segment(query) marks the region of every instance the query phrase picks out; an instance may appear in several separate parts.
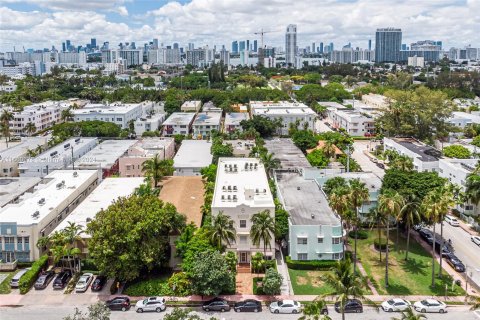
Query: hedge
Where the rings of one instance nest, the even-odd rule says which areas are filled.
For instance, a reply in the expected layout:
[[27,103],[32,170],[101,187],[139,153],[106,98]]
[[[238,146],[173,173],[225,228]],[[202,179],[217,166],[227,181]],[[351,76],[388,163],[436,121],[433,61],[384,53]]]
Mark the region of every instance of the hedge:
[[[290,256],[286,256],[286,261],[288,268],[296,270],[310,270],[327,271],[336,266],[337,261],[335,260],[292,260]],[[352,253],[349,251],[345,251],[345,257],[351,259],[352,259]]]
[[383,238],[381,239],[377,239],[379,238],[375,239],[374,240],[374,248],[378,250],[386,250],[387,246],[387,240]]
[[[369,235],[367,231],[363,230],[357,230],[357,239],[359,240],[363,240],[368,239]],[[353,239],[355,239],[355,231],[353,230],[349,232],[349,237]]]
[[169,287],[167,282],[158,278],[154,278],[152,279],[142,280],[134,283],[128,284],[123,291],[124,294],[131,296],[169,296],[174,294],[171,288]]
[[27,272],[20,278],[19,283],[19,289],[21,294],[26,294],[30,289],[36,280],[40,272],[47,266],[48,262],[48,255],[42,255],[39,260],[35,261]]

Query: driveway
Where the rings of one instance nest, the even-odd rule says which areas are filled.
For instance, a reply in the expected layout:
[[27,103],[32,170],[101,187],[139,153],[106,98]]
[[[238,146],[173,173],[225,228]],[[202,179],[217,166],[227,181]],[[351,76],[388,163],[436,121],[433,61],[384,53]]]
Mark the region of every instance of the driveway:
[[384,170],[380,168],[374,163],[370,159],[364,152],[370,147],[375,145],[369,141],[355,141],[353,145],[354,151],[352,154],[352,158],[356,160],[361,167],[363,171],[367,172],[371,172],[381,179],[383,179],[385,172]]

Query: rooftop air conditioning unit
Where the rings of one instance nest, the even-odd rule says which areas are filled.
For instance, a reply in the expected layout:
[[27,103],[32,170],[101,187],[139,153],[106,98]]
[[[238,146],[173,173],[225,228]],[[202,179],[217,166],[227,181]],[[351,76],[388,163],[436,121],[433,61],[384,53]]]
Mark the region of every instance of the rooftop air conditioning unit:
[[78,177],[78,172],[76,171],[73,172],[73,177]]
[[40,214],[40,213],[38,210],[34,212],[31,216],[33,219],[38,219]]
[[41,198],[38,202],[39,205],[44,205],[45,203],[45,198]]

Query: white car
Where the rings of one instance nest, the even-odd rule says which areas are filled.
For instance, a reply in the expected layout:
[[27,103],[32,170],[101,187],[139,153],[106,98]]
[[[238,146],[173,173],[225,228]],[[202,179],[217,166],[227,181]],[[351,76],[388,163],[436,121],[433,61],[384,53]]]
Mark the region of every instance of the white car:
[[78,292],[84,292],[86,291],[93,280],[94,275],[91,273],[84,273],[80,278],[77,283],[75,287],[75,291]]
[[450,224],[452,226],[459,226],[459,222],[455,217],[450,215],[446,215],[444,220]]
[[138,301],[135,306],[135,311],[139,313],[151,311],[160,312],[161,312],[167,309],[166,308],[165,299],[161,297],[149,297],[149,298],[142,300]]
[[395,298],[385,301],[381,304],[382,309],[387,312],[401,311],[405,311],[407,309],[411,306],[410,302],[403,299],[398,298]]
[[424,299],[426,300],[419,301],[415,303],[414,304],[414,309],[419,312],[425,313],[426,312],[434,312],[443,313],[447,312],[446,308],[448,308],[446,304],[440,301],[433,299]]
[[299,302],[292,300],[281,300],[276,302],[272,302],[269,307],[270,311],[273,313],[291,313],[295,314],[301,312],[301,305]]
[[478,236],[472,236],[471,239],[471,241],[478,245],[480,245],[480,237]]

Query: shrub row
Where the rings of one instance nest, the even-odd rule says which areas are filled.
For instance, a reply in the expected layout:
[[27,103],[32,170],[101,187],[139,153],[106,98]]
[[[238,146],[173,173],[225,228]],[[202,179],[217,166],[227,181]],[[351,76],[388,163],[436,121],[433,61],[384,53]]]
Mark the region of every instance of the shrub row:
[[[359,240],[363,240],[368,239],[369,235],[367,231],[363,230],[357,230],[357,239]],[[353,239],[355,239],[355,231],[353,230],[349,232],[349,237]]]
[[169,296],[174,294],[166,281],[163,281],[157,278],[152,279],[144,280],[127,285],[123,293],[130,296]]
[[19,289],[21,294],[26,294],[30,289],[36,280],[40,272],[47,266],[48,262],[48,255],[42,255],[39,260],[35,261],[30,268],[30,270],[25,273],[20,279],[19,284]]
[[291,260],[291,256],[287,256],[286,259],[287,266],[291,269],[298,270],[328,270],[336,265],[336,261],[332,260],[309,260],[305,261],[301,260]]
[[383,238],[380,239],[376,238],[378,239],[374,239],[374,245],[375,249],[380,250],[386,250],[387,246],[387,240]]
[[98,271],[98,269],[96,265],[94,264],[92,259],[85,259],[81,261],[82,265],[82,270],[94,270]]

